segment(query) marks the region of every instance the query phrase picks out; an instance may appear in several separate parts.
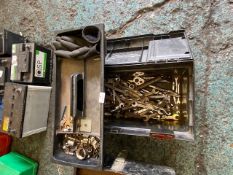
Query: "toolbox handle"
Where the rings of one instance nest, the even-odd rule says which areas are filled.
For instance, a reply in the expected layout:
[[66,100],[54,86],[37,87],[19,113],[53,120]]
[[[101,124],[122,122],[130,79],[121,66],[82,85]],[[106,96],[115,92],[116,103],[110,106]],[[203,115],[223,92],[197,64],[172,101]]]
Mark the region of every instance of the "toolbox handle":
[[74,118],[78,117],[78,118],[83,116],[84,106],[84,75],[81,73],[76,73],[71,75],[71,98],[70,96],[71,102],[71,106],[70,115]]

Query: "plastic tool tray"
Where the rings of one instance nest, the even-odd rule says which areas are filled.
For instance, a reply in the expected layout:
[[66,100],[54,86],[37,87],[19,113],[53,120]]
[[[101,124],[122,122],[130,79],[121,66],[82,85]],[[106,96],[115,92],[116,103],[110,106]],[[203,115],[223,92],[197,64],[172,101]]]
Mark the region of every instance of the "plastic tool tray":
[[105,59],[105,91],[106,91],[104,120],[105,118],[105,130],[110,133],[143,136],[149,136],[157,139],[174,139],[193,140],[193,126],[194,122],[193,111],[193,97],[194,87],[193,83],[194,79],[193,68],[194,65],[187,39],[183,31],[178,31],[156,36],[152,34],[132,37],[113,39],[107,41],[107,55]]
[[53,160],[58,163],[78,167],[94,168],[95,169],[102,168],[103,156],[103,101],[98,99],[104,89],[104,78],[103,78],[105,46],[104,27],[103,25],[94,25],[92,26],[88,26],[77,29],[59,32],[56,39],[53,43],[56,56],[55,64],[54,81],[53,85],[56,92],[56,101],[54,128]]

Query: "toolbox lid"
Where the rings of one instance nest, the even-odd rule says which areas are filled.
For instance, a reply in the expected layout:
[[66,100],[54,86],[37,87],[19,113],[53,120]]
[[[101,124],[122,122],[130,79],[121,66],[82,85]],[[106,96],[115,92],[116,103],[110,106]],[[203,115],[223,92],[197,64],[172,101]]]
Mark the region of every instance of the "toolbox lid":
[[38,166],[38,164],[34,161],[24,156],[14,152],[10,152],[10,153],[0,157],[0,169],[1,175],[36,175]]
[[105,61],[105,65],[111,65],[134,64],[158,63],[177,62],[181,62],[192,61],[192,58],[190,50],[187,39],[183,30],[178,31],[174,31],[167,34],[163,34],[157,35],[152,34],[137,36],[120,38],[108,40],[107,45],[107,55]]

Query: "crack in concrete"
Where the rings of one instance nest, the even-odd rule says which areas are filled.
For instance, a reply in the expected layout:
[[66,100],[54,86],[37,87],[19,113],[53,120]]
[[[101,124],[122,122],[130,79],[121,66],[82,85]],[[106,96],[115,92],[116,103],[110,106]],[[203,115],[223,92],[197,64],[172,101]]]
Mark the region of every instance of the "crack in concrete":
[[[200,138],[199,147],[199,153],[196,158],[197,172],[195,173],[198,175],[207,175],[208,173],[206,166],[205,159],[203,152],[204,149],[206,144],[208,144],[206,139],[208,138],[209,132],[209,128],[207,122],[207,112],[208,98],[209,92],[208,94],[209,88],[209,82],[211,71],[212,66],[211,65],[211,54],[210,43],[211,42],[207,42],[207,44],[201,43],[204,47],[205,49],[202,51],[206,54],[207,58],[206,63],[205,61],[206,67],[205,71],[204,84],[204,98],[203,107],[201,108],[202,114],[202,123],[200,126],[200,133],[202,137]],[[208,3],[210,3],[208,11],[207,19],[205,23],[202,27],[202,32],[203,36],[208,36],[209,28],[210,26],[210,29],[213,22],[212,17],[214,12],[214,8],[216,5],[215,1],[211,1]],[[208,41],[208,37],[205,39]]]
[[106,36],[109,37],[113,35],[117,35],[122,34],[123,31],[127,28],[136,20],[140,18],[144,15],[146,14],[162,7],[171,1],[172,0],[163,0],[162,2],[154,4],[154,5],[140,9],[133,14],[131,18],[118,27],[118,28],[110,30],[107,32]]
[[215,2],[213,1],[214,2],[210,1],[210,5],[208,11],[209,12],[207,16],[207,19],[202,27],[203,30],[207,27],[211,25],[212,23],[213,8]]

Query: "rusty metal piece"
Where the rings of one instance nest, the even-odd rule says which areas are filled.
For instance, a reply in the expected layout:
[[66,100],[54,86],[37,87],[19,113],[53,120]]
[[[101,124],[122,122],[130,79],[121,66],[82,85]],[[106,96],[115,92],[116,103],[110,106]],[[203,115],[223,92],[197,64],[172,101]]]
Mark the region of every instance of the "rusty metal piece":
[[143,83],[144,85],[145,80],[142,78],[138,76],[137,76],[132,79],[134,80],[128,80],[129,82],[134,83],[138,86],[142,85]]
[[151,95],[153,96],[149,96],[148,98],[153,99],[161,99],[165,98],[165,95]]
[[119,105],[115,107],[116,108],[110,111],[113,112],[114,112],[122,108],[124,108],[125,104],[124,106],[124,103],[120,103]]
[[134,89],[135,87],[135,85],[131,83],[130,83],[128,87],[131,89]]
[[73,129],[73,118],[71,116],[65,115],[64,116],[60,123],[60,130],[63,131],[72,131]]
[[136,87],[135,90],[139,90],[144,88],[148,86],[161,80],[163,78],[160,77],[156,77],[158,78],[155,78],[145,83],[140,86]]
[[[180,109],[176,107],[181,103],[180,98],[180,90],[181,84],[180,79],[182,78],[173,79],[173,81],[170,81],[171,77],[166,77],[166,75],[156,75],[155,78],[151,75],[146,77],[144,72],[134,72],[129,80],[125,79],[128,77],[121,77],[118,75],[116,75],[116,79],[114,78],[107,79],[106,91],[114,98],[106,98],[106,103],[109,106],[105,106],[106,112],[108,112],[108,116],[122,117],[129,118],[140,118],[145,121],[149,121],[150,119],[157,120],[176,120],[178,117],[174,117],[174,113],[179,115]],[[112,91],[115,91],[115,95],[113,95]],[[140,82],[141,79],[145,82]],[[176,74],[177,78],[180,76]],[[113,102],[115,99],[115,105]]]
[[75,142],[76,141],[70,140],[68,140],[67,143],[67,145],[72,146],[74,146]]
[[149,109],[144,108],[140,110],[135,112],[137,114],[142,114],[148,111]]
[[142,76],[146,73],[142,72],[136,72],[132,74],[134,75],[132,76],[137,77]]
[[179,97],[179,93],[178,95],[177,93],[170,90],[164,89],[161,88],[156,86],[150,85],[148,86],[153,89],[155,89],[151,91],[157,92],[154,90],[158,90],[171,96]]
[[88,159],[94,157],[92,158],[98,157],[100,149],[100,141],[98,137],[92,136],[86,137],[80,134],[76,135],[77,134],[66,134],[64,138],[62,148],[66,154],[71,155],[76,155],[76,156],[79,160],[83,160]]
[[131,96],[135,98],[139,98],[143,96],[143,94],[142,94],[138,91],[133,89],[127,88],[125,88],[127,95]]
[[143,78],[139,77],[135,77],[133,80],[136,85],[139,86],[143,84],[144,84],[145,80]]
[[179,117],[179,115],[177,114],[172,114],[174,115],[164,116],[160,119],[163,120],[172,120],[176,121],[180,119],[178,119]]
[[109,84],[105,84],[106,87],[121,93],[124,94],[125,94],[125,91],[113,86]]
[[83,148],[78,148],[76,152],[76,157],[80,160],[84,160],[86,158],[87,154],[85,149]]

